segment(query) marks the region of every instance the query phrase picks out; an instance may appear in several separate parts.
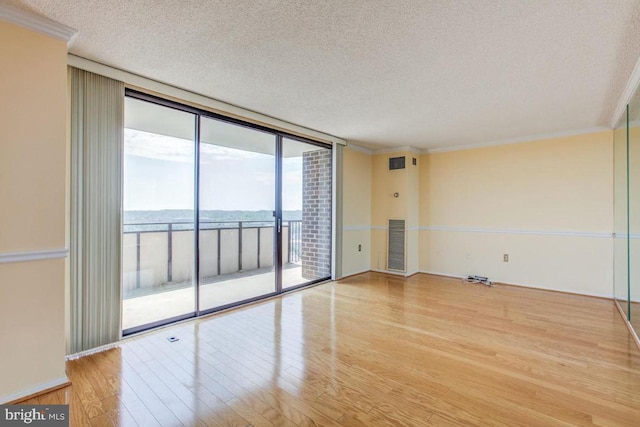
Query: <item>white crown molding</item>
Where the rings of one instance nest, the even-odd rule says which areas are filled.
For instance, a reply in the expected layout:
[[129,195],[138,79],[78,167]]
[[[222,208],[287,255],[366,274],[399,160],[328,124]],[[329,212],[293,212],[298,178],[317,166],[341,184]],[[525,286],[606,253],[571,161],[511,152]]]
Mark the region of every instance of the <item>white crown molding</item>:
[[443,152],[456,151],[502,145],[530,142],[549,139],[565,137],[601,132],[611,130],[610,128],[599,126],[600,127],[595,127],[576,130],[534,135],[503,140],[464,145],[422,150],[422,154],[440,153]]
[[403,146],[401,147],[394,147],[376,150],[372,153],[377,154],[384,154],[400,152],[410,152],[416,154],[421,154],[421,150],[417,148],[410,146]]
[[347,141],[346,149],[347,148],[348,148],[355,151],[361,152],[366,154],[371,155],[375,152],[374,151],[365,147],[363,147]]
[[60,387],[71,384],[69,380],[66,375],[37,385],[26,389],[21,390],[12,394],[0,397],[0,405],[5,404],[9,402],[14,402],[18,401],[23,398],[34,395],[41,392],[55,388]]
[[610,124],[611,128],[615,128],[618,121],[624,112],[627,104],[631,101],[631,98],[640,84],[640,57],[639,57],[623,91],[619,99],[615,109],[610,119]]
[[44,17],[6,5],[0,4],[0,19],[20,26],[32,30],[39,32],[64,41],[69,45],[78,32],[77,30]]
[[58,249],[35,251],[31,251],[7,253],[0,253],[0,264],[6,263],[25,262],[54,259],[66,258],[69,252],[67,248]]

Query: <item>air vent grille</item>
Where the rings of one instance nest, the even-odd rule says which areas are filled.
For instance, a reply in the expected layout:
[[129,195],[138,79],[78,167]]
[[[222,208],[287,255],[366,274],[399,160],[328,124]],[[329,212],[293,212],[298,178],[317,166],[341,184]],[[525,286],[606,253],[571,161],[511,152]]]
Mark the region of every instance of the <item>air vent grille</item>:
[[405,220],[389,220],[388,237],[388,255],[387,266],[388,270],[405,271]]
[[397,157],[389,158],[389,170],[404,169],[405,167],[405,157],[403,156],[401,157]]

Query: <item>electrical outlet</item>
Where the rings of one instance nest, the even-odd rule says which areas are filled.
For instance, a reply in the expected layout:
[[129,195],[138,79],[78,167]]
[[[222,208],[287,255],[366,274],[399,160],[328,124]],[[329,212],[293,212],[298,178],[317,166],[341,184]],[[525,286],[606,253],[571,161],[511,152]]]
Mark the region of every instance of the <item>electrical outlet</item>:
[[360,243],[358,246],[358,252],[361,252],[362,250],[362,246]]
[[509,254],[503,254],[503,262],[509,262]]

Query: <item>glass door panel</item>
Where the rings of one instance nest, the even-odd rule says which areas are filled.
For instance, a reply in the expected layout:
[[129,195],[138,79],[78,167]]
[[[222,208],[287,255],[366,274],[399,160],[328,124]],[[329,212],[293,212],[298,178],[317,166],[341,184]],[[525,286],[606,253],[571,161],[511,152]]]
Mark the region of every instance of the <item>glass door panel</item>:
[[123,295],[123,330],[125,334],[195,314],[194,246],[193,241],[194,222],[195,142],[195,115],[126,96],[125,104],[123,207],[122,263],[123,267],[122,289]]
[[628,172],[628,177],[629,241],[629,320],[636,333],[640,335],[640,90],[637,90],[629,104]]
[[200,128],[199,174],[199,257],[200,292],[199,299],[200,310],[205,312],[249,300],[276,292],[275,252],[276,248],[276,196],[276,135],[202,116]]
[[614,230],[615,234],[614,243],[614,295],[625,315],[628,316],[628,298],[629,294],[628,283],[628,230],[627,191],[628,187],[627,176],[627,119],[626,111],[614,131]]
[[332,168],[332,149],[291,139],[283,138],[282,157],[282,217],[283,221],[282,238],[282,288],[287,289],[331,277]]

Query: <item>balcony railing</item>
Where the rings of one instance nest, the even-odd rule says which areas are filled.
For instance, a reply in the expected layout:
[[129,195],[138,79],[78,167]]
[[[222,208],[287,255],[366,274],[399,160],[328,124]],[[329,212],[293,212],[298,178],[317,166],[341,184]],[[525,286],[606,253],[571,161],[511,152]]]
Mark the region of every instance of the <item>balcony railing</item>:
[[[194,255],[193,222],[178,221],[169,223],[142,223],[124,224],[123,241],[123,290],[125,294],[135,289],[156,287],[163,284],[189,281],[192,277]],[[200,276],[203,278],[274,266],[274,224],[266,221],[200,221],[199,249],[200,255]],[[283,258],[286,263],[299,264],[301,259],[301,220],[284,220],[283,225]]]

